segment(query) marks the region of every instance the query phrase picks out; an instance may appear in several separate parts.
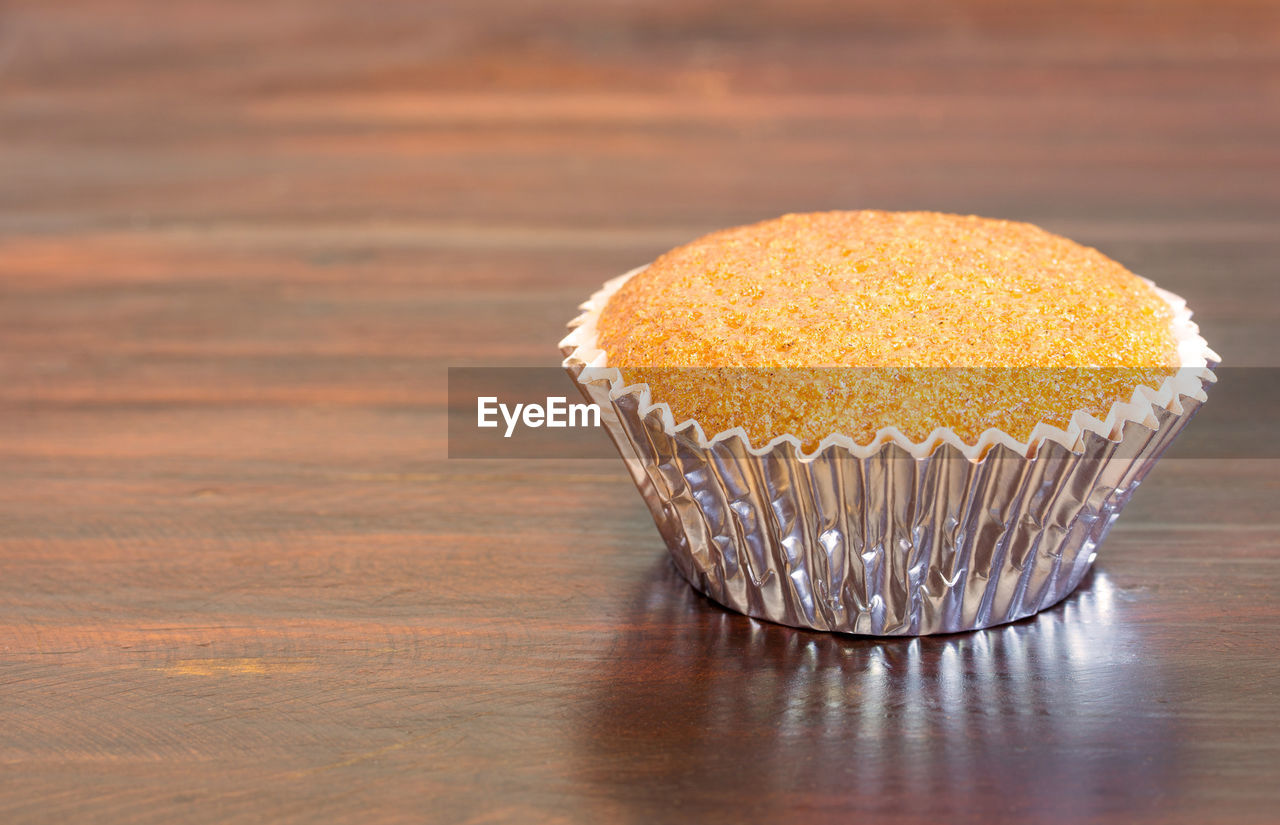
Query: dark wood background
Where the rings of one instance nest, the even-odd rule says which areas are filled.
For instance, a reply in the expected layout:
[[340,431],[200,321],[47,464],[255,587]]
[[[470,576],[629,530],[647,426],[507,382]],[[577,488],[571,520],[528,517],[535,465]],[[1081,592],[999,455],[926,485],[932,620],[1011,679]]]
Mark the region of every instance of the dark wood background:
[[0,7],[0,821],[11,822],[875,822],[1248,823],[1280,820],[1280,461],[1168,461],[1151,477],[1103,549],[1097,572],[1078,596],[1038,619],[991,632],[905,642],[839,638],[753,623],[697,599],[675,575],[622,466],[606,461],[446,461],[444,372],[449,365],[557,363],[556,343],[577,302],[604,280],[706,230],[796,210],[861,207],[943,209],[1030,220],[1094,245],[1191,300],[1210,340],[1233,365],[1276,365],[1280,351],[1280,6],[1274,2],[679,2],[661,3],[290,0],[177,2],[6,0]]

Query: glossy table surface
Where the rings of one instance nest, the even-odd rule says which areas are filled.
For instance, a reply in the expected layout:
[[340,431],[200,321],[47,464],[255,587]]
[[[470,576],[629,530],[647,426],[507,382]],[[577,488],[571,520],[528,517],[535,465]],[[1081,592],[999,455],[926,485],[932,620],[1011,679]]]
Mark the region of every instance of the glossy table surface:
[[1208,338],[1232,365],[1275,366],[1280,358],[1280,7],[1268,2],[1043,4],[990,0],[955,3],[362,3],[351,0],[268,0],[254,4],[8,0],[0,19],[0,822],[958,822],[1251,823],[1280,819],[1280,461],[1234,457],[1165,461],[1137,494],[1078,595],[1038,618],[981,633],[901,642],[838,637],[755,623],[701,600],[677,576],[622,466],[609,460],[448,460],[444,421],[448,366],[555,364],[563,325],[598,283],[706,230],[801,209],[928,208],[1030,220],[1093,245],[1190,300]]

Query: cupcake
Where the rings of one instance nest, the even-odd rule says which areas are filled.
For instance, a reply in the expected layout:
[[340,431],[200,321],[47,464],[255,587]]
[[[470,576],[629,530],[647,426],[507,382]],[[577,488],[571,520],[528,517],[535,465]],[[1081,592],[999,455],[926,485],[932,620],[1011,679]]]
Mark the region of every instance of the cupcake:
[[707,597],[747,615],[794,626],[871,635],[915,635],[972,629],[1023,618],[1066,597],[1085,575],[1106,532],[1147,471],[1204,400],[1217,358],[1200,336],[1183,301],[1094,250],[1028,224],[938,213],[856,211],[801,214],[712,233],[605,284],[586,304],[561,345],[565,366],[585,396],[595,402],[681,573]]

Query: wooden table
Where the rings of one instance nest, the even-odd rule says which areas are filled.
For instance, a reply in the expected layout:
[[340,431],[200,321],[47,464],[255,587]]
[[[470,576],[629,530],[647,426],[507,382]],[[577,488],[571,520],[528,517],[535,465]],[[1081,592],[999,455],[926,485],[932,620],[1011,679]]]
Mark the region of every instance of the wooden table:
[[1106,544],[1096,573],[1079,595],[1039,619],[983,633],[903,642],[842,638],[753,623],[696,598],[676,576],[622,467],[608,460],[446,460],[444,372],[449,365],[556,364],[555,344],[576,303],[605,279],[707,229],[799,210],[845,207],[928,208],[1028,219],[1092,244],[1192,300],[1208,337],[1233,364],[1276,365],[1280,347],[1280,8],[1274,2],[1034,4],[1013,0],[954,3],[565,3],[313,0],[250,3],[8,0],[0,9],[0,822],[966,822],[1247,823],[1280,819],[1279,461],[1189,458],[1160,466]]

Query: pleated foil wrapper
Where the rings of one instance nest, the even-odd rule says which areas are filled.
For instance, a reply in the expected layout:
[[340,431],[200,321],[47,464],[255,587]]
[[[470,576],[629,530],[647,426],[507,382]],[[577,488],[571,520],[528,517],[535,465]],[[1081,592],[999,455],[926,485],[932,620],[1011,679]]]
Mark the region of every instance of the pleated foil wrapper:
[[[695,422],[676,424],[665,404],[652,404],[645,385],[623,386],[618,370],[608,369],[602,352],[592,357],[594,338],[591,316],[630,273],[595,295],[561,346],[565,367],[585,397],[601,408],[601,421],[628,468],[681,574],[699,591],[729,609],[767,621],[817,630],[881,636],[908,636],[965,631],[1018,620],[1059,602],[1076,588],[1093,563],[1098,547],[1141,481],[1206,398],[1201,387],[1213,374],[1167,389],[1162,404],[1150,404],[1140,421],[1119,418],[1071,433],[1070,446],[1046,437],[1030,449],[997,437],[980,451],[944,439],[923,447],[887,440],[871,446],[824,442],[814,454],[803,454],[798,440],[785,437],[755,449],[739,430],[706,438]],[[1217,358],[1196,336],[1210,367]]]

